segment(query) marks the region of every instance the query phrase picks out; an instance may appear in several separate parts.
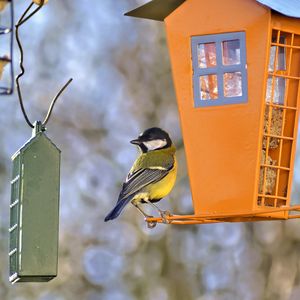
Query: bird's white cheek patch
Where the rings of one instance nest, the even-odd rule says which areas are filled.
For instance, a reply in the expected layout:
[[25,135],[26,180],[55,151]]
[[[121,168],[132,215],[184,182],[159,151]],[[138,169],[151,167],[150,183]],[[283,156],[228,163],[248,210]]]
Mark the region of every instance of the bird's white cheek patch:
[[147,149],[151,151],[151,150],[155,150],[163,147],[166,146],[167,142],[164,138],[163,140],[157,139],[159,140],[154,140],[146,142],[143,142],[143,143],[147,148]]

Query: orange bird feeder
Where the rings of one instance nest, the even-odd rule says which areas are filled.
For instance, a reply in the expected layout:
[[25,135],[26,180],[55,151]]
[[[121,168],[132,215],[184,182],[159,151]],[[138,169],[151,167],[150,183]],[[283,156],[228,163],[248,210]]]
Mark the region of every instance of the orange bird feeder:
[[163,220],[159,218],[150,218],[148,222],[166,222],[174,224],[187,224],[291,219],[300,217],[300,205],[291,206],[290,200],[297,138],[300,98],[300,8],[297,0],[209,0],[154,0],[126,14],[130,16],[156,20],[165,22],[173,75],[185,147],[195,215],[172,215]]

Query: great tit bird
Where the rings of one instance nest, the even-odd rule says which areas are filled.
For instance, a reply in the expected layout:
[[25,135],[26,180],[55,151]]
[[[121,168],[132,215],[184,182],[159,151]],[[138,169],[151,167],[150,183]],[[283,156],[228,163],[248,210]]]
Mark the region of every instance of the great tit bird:
[[105,222],[112,220],[118,217],[126,205],[130,202],[142,213],[145,218],[150,217],[140,207],[140,203],[148,203],[157,209],[164,221],[169,212],[160,210],[154,203],[159,201],[170,193],[175,183],[177,172],[177,165],[175,153],[176,149],[167,132],[157,127],[153,127],[142,132],[137,139],[130,141],[132,144],[137,145],[141,153],[134,163],[124,183],[117,202],[114,208],[105,218]]

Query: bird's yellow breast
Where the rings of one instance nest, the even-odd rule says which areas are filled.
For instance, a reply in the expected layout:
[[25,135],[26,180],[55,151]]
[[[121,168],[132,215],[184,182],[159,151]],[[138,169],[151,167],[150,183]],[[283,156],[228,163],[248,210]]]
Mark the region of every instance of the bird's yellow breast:
[[160,199],[166,197],[171,191],[174,186],[176,180],[177,172],[177,163],[176,158],[175,158],[173,167],[167,176],[166,175],[163,179],[156,183],[149,185],[148,190],[149,195],[149,199]]

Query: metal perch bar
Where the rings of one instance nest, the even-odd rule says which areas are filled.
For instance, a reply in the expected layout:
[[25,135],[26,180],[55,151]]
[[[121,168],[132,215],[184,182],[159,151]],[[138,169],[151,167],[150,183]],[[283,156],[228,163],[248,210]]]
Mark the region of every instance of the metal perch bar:
[[[249,219],[254,218],[261,215],[261,220],[279,219],[285,220],[286,219],[293,219],[300,218],[300,214],[298,215],[290,215],[285,218],[273,216],[262,216],[265,214],[271,214],[280,212],[291,211],[295,211],[300,213],[300,205],[296,205],[298,206],[285,207],[265,209],[261,209],[256,211],[252,211],[241,213],[208,214],[194,215],[178,215],[166,216],[166,220],[171,224],[180,224],[184,225],[195,224],[205,224],[223,222],[233,222],[242,221],[247,218]],[[166,223],[162,218],[147,218],[145,222],[149,222]]]

